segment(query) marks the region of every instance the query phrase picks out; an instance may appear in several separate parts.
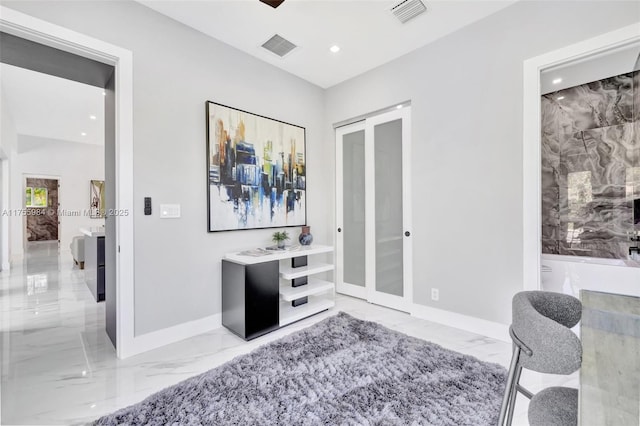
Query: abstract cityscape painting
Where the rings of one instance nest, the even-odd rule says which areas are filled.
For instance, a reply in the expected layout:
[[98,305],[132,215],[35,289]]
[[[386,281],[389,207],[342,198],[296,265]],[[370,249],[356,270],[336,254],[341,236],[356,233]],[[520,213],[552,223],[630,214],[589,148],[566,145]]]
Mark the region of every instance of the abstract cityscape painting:
[[208,101],[206,105],[207,117],[207,146],[208,228],[208,232],[306,225],[306,183],[305,128],[254,114]]

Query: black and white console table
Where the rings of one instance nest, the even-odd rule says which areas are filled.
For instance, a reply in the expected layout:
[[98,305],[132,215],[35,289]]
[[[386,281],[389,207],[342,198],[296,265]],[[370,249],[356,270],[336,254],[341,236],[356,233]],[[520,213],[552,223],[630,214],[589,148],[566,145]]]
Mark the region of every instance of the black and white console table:
[[240,253],[227,254],[222,261],[222,325],[247,341],[307,317],[334,307],[334,282],[312,276],[333,270],[334,264],[318,261],[316,256],[333,252],[333,246],[313,245],[311,246],[296,246],[289,250],[277,251],[261,256],[253,256]]

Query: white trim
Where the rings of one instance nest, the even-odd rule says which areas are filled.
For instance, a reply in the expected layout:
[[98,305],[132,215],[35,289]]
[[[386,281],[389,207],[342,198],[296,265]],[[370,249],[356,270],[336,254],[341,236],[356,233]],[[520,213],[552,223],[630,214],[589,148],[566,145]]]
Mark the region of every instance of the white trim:
[[507,325],[482,319],[453,312],[421,305],[413,304],[411,315],[414,317],[456,328],[502,341],[511,343],[511,339],[509,335],[509,326]]
[[540,72],[544,69],[577,60],[609,50],[640,41],[640,24],[634,24],[530,59],[524,61],[523,70],[524,74],[523,79],[524,102],[523,109],[523,289],[528,290],[536,290],[540,288],[541,223],[540,152],[541,148],[540,95]]
[[[116,83],[115,87],[116,99],[116,150],[115,154],[116,162],[116,210],[130,212],[129,216],[116,216],[118,270],[116,271],[118,304],[117,321],[117,328],[118,358],[125,358],[145,351],[143,344],[138,345],[135,333],[135,289],[134,212],[134,192],[133,185],[134,179],[133,148],[133,62],[132,53],[124,49],[119,55],[119,62],[116,67]],[[173,341],[165,341],[165,345]]]
[[[120,216],[116,217],[117,229],[116,243],[120,248],[116,269],[117,285],[117,357],[124,358],[142,352],[148,347],[148,338],[141,340],[136,339],[134,332],[134,263],[133,174],[133,67],[132,52],[122,48],[68,29],[33,17],[0,5],[0,30],[10,34],[116,66],[116,209],[130,211],[129,216]],[[164,344],[171,343],[165,340]]]
[[371,117],[365,120],[364,166],[365,168],[365,266],[365,276],[366,300],[372,303],[372,296],[375,289],[376,281],[376,240],[375,219],[376,215],[375,206],[375,144],[374,135],[370,123]]
[[155,349],[171,343],[177,342],[221,327],[221,312],[201,319],[188,322],[145,334],[141,335],[135,337],[135,350],[139,353]]
[[[2,256],[0,260],[0,269],[5,272],[10,270],[11,266],[10,257],[10,242],[9,238],[10,232],[9,215],[2,215],[0,218],[0,243],[2,248],[1,252]],[[8,159],[0,159],[2,163],[2,184],[1,193],[3,209],[9,210],[10,206],[10,165]]]
[[[402,122],[402,178],[403,228],[402,232],[403,244],[403,293],[405,302],[410,307],[414,304],[413,291],[413,258],[413,244],[414,238],[413,233],[412,210],[412,202],[414,194],[412,188],[412,120],[412,114],[411,105],[402,106],[401,112]],[[409,237],[405,236],[405,232],[410,232]]]

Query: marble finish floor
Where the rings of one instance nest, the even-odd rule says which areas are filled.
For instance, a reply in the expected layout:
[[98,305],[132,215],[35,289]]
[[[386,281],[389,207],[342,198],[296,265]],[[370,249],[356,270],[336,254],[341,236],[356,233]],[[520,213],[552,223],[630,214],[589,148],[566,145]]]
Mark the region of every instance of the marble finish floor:
[[[83,424],[105,414],[140,401],[151,394],[187,378],[206,371],[264,344],[317,322],[341,310],[359,318],[377,322],[392,329],[439,344],[447,348],[508,367],[511,355],[511,344],[439,324],[414,318],[410,315],[337,294],[335,308],[251,341],[246,342],[222,328],[124,360],[118,360],[104,329],[104,303],[96,303],[84,282],[84,272],[74,267],[70,254],[59,255],[55,246],[38,244],[31,248],[23,263],[14,266],[10,274],[0,272],[0,354],[1,358],[0,425],[46,424]],[[578,374],[566,377],[550,376],[524,371],[522,383],[534,392],[548,386],[561,385],[578,387]],[[527,399],[519,395],[516,405],[515,425],[526,425]]]

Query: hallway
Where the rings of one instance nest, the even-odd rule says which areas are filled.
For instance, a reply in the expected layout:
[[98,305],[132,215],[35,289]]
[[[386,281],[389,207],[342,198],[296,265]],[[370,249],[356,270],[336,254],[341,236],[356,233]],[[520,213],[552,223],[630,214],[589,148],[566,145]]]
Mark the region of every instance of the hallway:
[[81,390],[94,381],[92,377],[97,367],[115,363],[115,352],[104,331],[104,304],[96,304],[84,282],[84,272],[74,267],[70,254],[58,256],[57,242],[36,242],[29,244],[26,257],[22,264],[14,265],[10,275],[2,274],[0,292],[2,376],[2,423],[14,422],[30,413],[47,418],[47,414],[64,410],[78,411],[84,405],[81,399],[69,400],[67,391],[57,393],[56,397],[52,397],[51,388],[61,390],[62,386],[72,386]]

